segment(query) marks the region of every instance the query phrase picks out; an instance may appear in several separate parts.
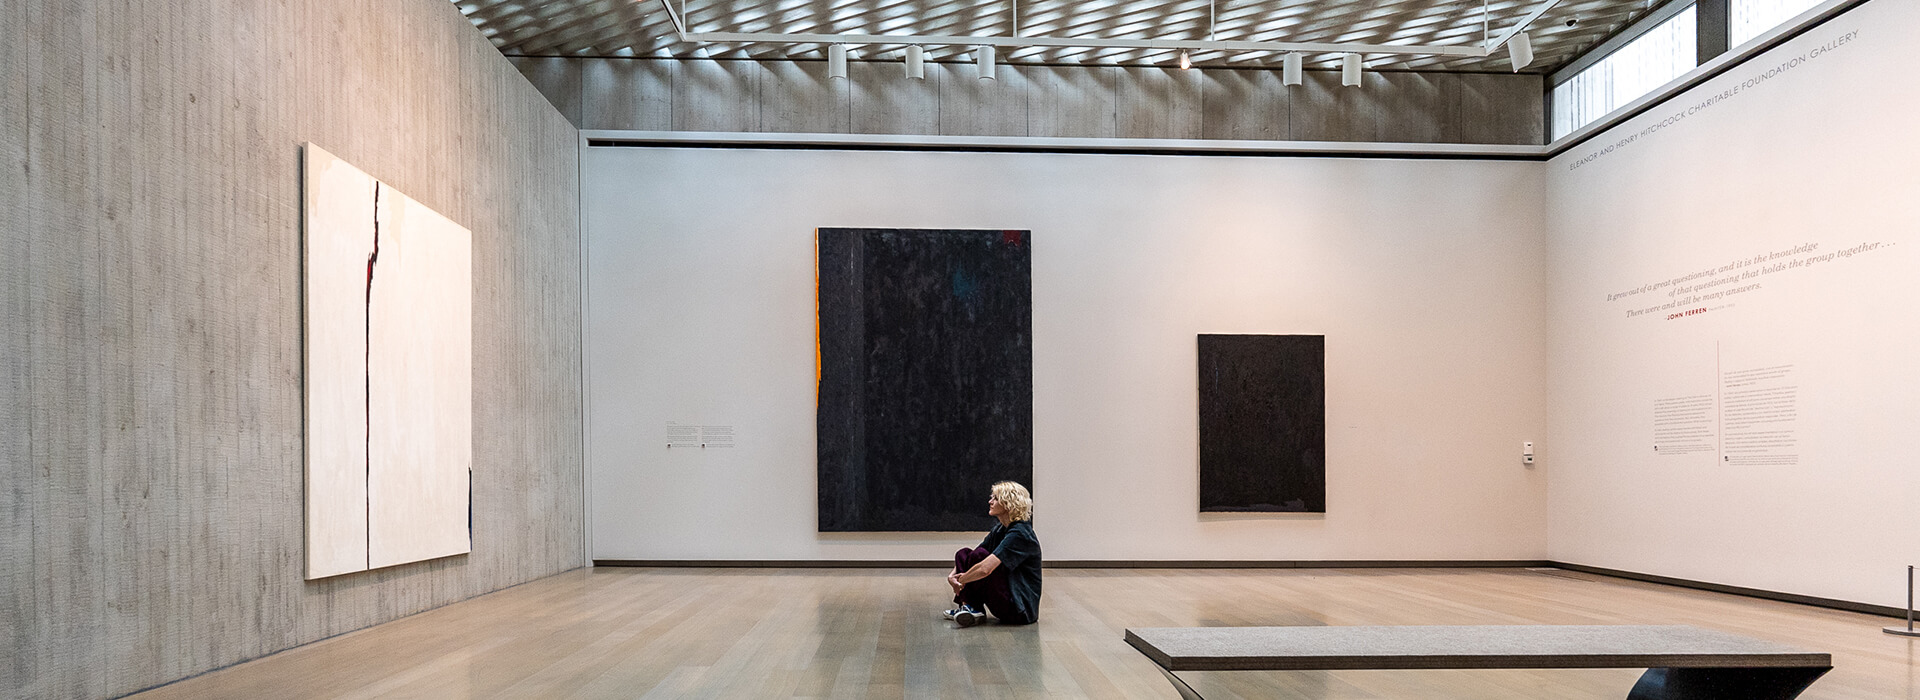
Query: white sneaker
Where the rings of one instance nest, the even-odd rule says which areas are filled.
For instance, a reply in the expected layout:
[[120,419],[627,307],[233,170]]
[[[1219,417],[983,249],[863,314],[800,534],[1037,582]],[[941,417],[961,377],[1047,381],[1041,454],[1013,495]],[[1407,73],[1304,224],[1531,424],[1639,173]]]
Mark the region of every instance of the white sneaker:
[[975,626],[986,620],[986,615],[963,606],[962,608],[957,611],[953,619],[957,623],[959,627],[964,628]]

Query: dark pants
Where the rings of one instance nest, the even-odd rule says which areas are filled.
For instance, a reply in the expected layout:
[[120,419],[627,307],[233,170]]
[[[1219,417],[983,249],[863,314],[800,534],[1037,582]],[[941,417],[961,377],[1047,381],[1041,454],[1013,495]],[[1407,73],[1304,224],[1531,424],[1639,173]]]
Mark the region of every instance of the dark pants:
[[[978,611],[985,611],[997,618],[1018,617],[1017,609],[1012,599],[1006,567],[997,568],[985,578],[965,584],[953,600],[957,603],[966,605]],[[955,557],[955,573],[963,573],[982,561],[992,553],[982,548],[964,548],[957,551]]]

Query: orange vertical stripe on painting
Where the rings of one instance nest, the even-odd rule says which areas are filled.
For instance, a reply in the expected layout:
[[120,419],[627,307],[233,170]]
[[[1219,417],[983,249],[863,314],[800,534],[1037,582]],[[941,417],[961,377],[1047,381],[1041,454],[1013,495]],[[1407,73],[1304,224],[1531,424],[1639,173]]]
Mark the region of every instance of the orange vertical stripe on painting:
[[816,287],[816,311],[815,315],[816,325],[816,407],[819,402],[823,360],[821,345],[821,322],[819,317],[821,290],[820,286],[821,272],[818,260],[820,245],[820,238],[819,229],[816,229],[816,273],[815,277]]

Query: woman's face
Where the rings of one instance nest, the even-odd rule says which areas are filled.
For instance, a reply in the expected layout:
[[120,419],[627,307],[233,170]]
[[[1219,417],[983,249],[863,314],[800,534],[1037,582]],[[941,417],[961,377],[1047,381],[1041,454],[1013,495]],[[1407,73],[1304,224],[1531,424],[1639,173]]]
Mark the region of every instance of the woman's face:
[[992,516],[998,517],[1007,513],[1006,507],[997,500],[998,499],[990,494],[989,499],[989,508],[988,513]]

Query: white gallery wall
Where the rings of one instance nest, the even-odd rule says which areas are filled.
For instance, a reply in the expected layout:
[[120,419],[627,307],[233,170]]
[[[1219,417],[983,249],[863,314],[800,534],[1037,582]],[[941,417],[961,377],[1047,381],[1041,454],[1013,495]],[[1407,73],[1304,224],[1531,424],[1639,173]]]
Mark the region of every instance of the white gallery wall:
[[1704,581],[1884,605],[1902,605],[1904,566],[1920,562],[1920,521],[1912,510],[1919,487],[1920,322],[1920,134],[1912,127],[1920,95],[1910,76],[1912,37],[1920,28],[1920,4],[1884,0],[1865,4],[1561,155],[1548,164],[1550,437],[1543,452],[1551,515],[1550,556],[1556,560]]
[[[815,531],[815,229],[821,227],[987,228],[1032,230],[1036,522],[1050,560],[1536,559],[1546,554],[1546,474],[1521,465],[1520,445],[1546,435],[1543,162],[590,147],[582,152],[583,214],[587,231],[591,555],[597,559],[941,559],[979,534],[822,534]],[[1328,511],[1325,515],[1202,515],[1197,512],[1196,335],[1202,333],[1320,333],[1327,337]],[[709,448],[666,447],[676,427],[715,428]],[[990,524],[981,483],[982,532]]]

